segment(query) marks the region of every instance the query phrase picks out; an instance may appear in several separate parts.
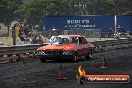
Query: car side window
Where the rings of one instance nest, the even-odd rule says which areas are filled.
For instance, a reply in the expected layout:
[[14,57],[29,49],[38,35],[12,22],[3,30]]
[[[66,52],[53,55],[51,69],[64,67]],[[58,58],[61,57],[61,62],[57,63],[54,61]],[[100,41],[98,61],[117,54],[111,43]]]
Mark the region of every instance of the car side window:
[[79,39],[79,43],[82,44],[86,44],[87,42],[87,41],[84,37],[80,37]]
[[77,45],[78,41],[78,38],[76,37],[74,38],[72,38],[72,43],[76,43]]
[[69,43],[69,40],[66,38],[62,38],[62,43]]

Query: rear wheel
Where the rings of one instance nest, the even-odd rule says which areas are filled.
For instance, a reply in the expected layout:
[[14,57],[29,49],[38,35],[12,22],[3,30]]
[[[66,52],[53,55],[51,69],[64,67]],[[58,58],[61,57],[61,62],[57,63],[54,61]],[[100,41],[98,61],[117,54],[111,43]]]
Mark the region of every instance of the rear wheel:
[[82,60],[86,60],[88,58],[86,56],[82,56],[81,59]]
[[86,60],[92,59],[92,53],[88,53],[86,57]]
[[89,52],[88,54],[87,52],[86,58],[87,60],[92,59],[92,54],[94,49],[90,49]]

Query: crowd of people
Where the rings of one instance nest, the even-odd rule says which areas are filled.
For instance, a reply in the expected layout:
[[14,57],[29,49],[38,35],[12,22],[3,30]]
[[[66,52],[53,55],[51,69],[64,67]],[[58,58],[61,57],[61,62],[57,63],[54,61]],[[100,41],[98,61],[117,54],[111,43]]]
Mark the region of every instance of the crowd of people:
[[[38,34],[34,34],[33,31],[34,30],[35,30],[35,28],[33,29],[30,29],[29,26],[23,23],[22,23],[18,26],[20,27],[19,30],[19,34],[18,35],[21,41],[24,41],[22,42],[26,43],[30,42],[32,44],[43,44],[44,43],[44,39],[43,41],[44,37],[42,35]],[[46,35],[44,36],[50,39],[52,36],[56,36],[61,33],[61,31],[57,29],[53,28],[51,31],[43,35]],[[36,32],[37,30],[38,32],[38,28],[36,28]]]
[[36,35],[38,34],[33,35],[32,32],[27,25],[21,24],[20,27],[19,33],[19,37],[21,41],[24,41],[24,43],[29,42],[31,42],[31,44],[41,44],[45,41],[43,41],[43,36],[41,35]]

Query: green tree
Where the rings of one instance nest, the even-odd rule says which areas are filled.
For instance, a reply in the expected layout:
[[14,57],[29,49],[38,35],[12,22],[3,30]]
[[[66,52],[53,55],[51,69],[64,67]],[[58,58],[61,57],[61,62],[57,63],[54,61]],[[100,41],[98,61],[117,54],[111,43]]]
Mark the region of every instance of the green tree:
[[[34,24],[40,24],[41,22],[41,18],[45,16],[62,16],[85,15],[116,15],[114,14],[121,15],[126,15],[131,14],[132,11],[131,0],[27,0],[29,1],[21,5],[17,11],[17,12],[22,14],[21,15],[20,17],[26,17],[29,23]],[[129,8],[128,6],[129,4]]]
[[115,8],[116,6],[115,10],[117,15],[132,15],[132,1],[130,0],[114,0],[116,1],[112,0],[115,2]]
[[8,26],[8,35],[9,33],[9,26],[12,21],[16,19],[18,19],[18,18],[17,14],[13,13],[16,11],[14,10],[18,10],[17,9],[22,2],[19,0],[0,0],[0,22],[1,22]]
[[116,15],[114,14],[119,15],[131,15],[132,13],[132,1],[130,0],[73,0],[74,4],[73,12],[74,10],[77,14],[78,15]]
[[53,16],[58,16],[69,15],[69,13],[67,13],[68,11],[69,4],[67,4],[71,2],[71,0],[32,0],[28,3],[24,3],[23,5],[19,6],[23,8],[20,8],[18,12],[24,12],[28,18],[28,21],[33,24],[37,24],[39,23],[41,18],[44,16],[50,16],[48,15]]
[[114,2],[110,0],[72,0],[73,3],[71,3],[73,7],[69,7],[72,8],[71,12],[72,14],[81,15],[111,15],[109,14],[113,13],[114,9]]

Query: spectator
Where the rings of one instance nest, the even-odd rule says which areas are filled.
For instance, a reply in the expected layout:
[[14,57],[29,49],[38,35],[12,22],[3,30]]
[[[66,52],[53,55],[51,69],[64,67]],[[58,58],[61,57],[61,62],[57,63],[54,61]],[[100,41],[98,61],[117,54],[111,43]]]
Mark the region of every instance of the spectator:
[[19,35],[21,41],[25,41],[26,35],[25,35],[23,30],[20,30]]
[[44,40],[43,42],[43,36],[39,35],[40,36],[35,35],[32,39],[32,44],[43,44]]

